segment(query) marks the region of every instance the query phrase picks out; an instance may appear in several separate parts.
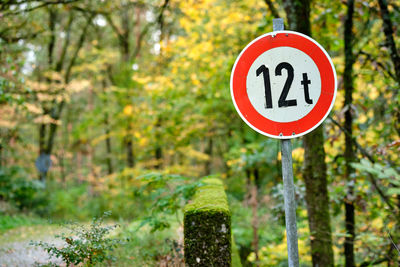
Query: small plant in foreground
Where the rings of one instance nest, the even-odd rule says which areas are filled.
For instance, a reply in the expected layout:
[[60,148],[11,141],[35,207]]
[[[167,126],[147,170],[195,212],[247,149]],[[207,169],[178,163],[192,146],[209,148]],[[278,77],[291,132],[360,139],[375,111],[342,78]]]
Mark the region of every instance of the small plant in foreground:
[[[61,259],[65,262],[66,266],[71,266],[81,264],[88,266],[92,266],[98,263],[116,260],[109,253],[122,242],[118,239],[105,237],[118,226],[117,225],[103,226],[104,218],[110,216],[111,212],[105,212],[100,218],[94,218],[90,226],[88,226],[77,224],[73,224],[69,227],[71,231],[68,235],[64,233],[55,236],[56,238],[60,238],[65,242],[65,246],[60,248],[55,246],[55,245],[40,241],[41,242],[31,242],[31,245],[42,247],[45,250],[51,255]],[[54,266],[53,262],[43,266]]]

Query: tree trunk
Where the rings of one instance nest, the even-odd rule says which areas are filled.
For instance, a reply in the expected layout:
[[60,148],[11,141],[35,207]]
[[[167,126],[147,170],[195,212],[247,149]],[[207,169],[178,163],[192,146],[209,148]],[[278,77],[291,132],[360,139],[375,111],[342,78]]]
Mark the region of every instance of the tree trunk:
[[261,190],[262,182],[260,175],[259,169],[258,167],[254,167],[253,171],[255,186],[256,184],[257,190],[261,191],[259,190]]
[[388,9],[386,0],[378,0],[378,1],[380,8],[380,13],[382,18],[383,24],[383,28],[385,35],[386,39],[386,43],[389,48],[391,58],[395,69],[395,73],[396,77],[398,83],[400,83],[400,57],[397,50],[393,35],[394,35],[393,28]]
[[[130,21],[127,12],[127,10],[124,10],[121,19],[123,34],[123,38],[121,39],[122,59],[124,68],[128,66],[130,62],[130,50],[129,35],[130,37],[129,25]],[[132,125],[131,119],[130,117],[129,122],[129,123],[127,127],[127,134],[125,138],[126,149],[127,157],[127,164],[129,168],[133,168],[135,165],[135,160],[133,144]]]
[[[135,159],[133,149],[133,140],[132,135],[128,133],[126,137],[125,138],[125,146],[127,154],[127,164],[129,168],[133,168],[135,165]],[[131,131],[131,126],[128,126],[128,131]]]
[[155,167],[156,169],[160,169],[162,166],[162,160],[163,156],[162,149],[161,143],[162,145],[162,140],[161,131],[162,121],[161,117],[158,117],[155,126],[156,131],[155,138],[155,145],[156,143],[155,152],[155,156],[156,162]]
[[252,246],[254,250],[256,263],[255,265],[258,266],[256,267],[260,266],[259,259],[259,243],[258,230],[259,222],[257,210],[258,210],[258,198],[257,200],[258,194],[258,189],[256,185],[255,184],[251,186],[251,191],[250,195],[251,195],[250,199],[250,203],[252,210],[252,218],[251,223],[253,231],[253,235]]
[[269,9],[273,17],[278,18],[280,17],[278,12],[271,0],[265,0],[265,2]]
[[105,130],[106,138],[105,142],[106,146],[106,154],[107,154],[106,158],[107,172],[108,174],[112,174],[113,173],[112,158],[111,160],[112,152],[112,148],[110,134],[109,123],[108,114],[107,112],[104,116]]
[[303,176],[306,188],[306,197],[308,217],[309,226],[310,230],[311,248],[313,266],[334,266],[330,220],[329,207],[329,199],[327,187],[327,181],[325,157],[325,152],[323,147],[324,139],[322,125],[315,130],[304,137],[303,144],[305,152]]
[[46,125],[44,124],[40,124],[39,129],[39,156],[44,153],[45,149],[45,139],[46,129]]
[[[311,244],[311,250],[313,266],[323,267],[334,266],[329,208],[329,199],[327,187],[327,180],[324,145],[323,128],[324,127],[320,126],[312,132],[304,136],[303,140],[304,154],[304,168],[303,173],[306,189],[306,197]],[[311,35],[310,17],[310,0],[284,0],[284,5],[290,29],[296,31],[300,32],[309,36]]]
[[354,251],[355,225],[354,189],[352,175],[355,172],[351,165],[355,158],[355,152],[352,140],[353,139],[352,132],[353,117],[352,116],[352,105],[353,99],[352,95],[353,91],[353,71],[354,57],[352,49],[353,47],[353,35],[352,31],[353,25],[354,0],[347,0],[347,14],[345,19],[344,32],[345,67],[343,76],[343,80],[345,93],[344,107],[345,111],[345,120],[344,127],[347,133],[345,136],[345,151],[344,155],[345,161],[345,176],[348,186],[347,191],[347,195],[344,200],[345,206],[345,222],[346,234],[344,246],[345,260],[345,267],[351,267],[355,266]]
[[[109,115],[107,109],[104,114],[104,126],[106,137],[105,141],[106,149],[106,158],[107,172],[109,175],[113,173],[112,156],[112,146],[110,134],[110,130]],[[103,93],[105,93],[107,84],[105,79],[102,80],[102,85]],[[106,97],[105,105],[107,105],[107,99]]]
[[[400,57],[397,50],[393,35],[394,35],[392,22],[390,18],[386,0],[378,0],[381,15],[383,23],[383,28],[386,40],[386,44],[389,48],[390,56],[394,66],[396,79],[397,83],[400,84]],[[398,134],[400,137],[400,103],[397,102],[395,109],[395,114],[396,122],[395,127]],[[397,99],[397,95],[399,90],[394,90],[394,94],[393,99]]]
[[212,164],[213,146],[213,140],[211,136],[210,136],[208,140],[208,142],[207,146],[205,150],[205,155],[206,153],[209,157],[209,158],[205,163],[205,175],[210,175],[212,171]]
[[162,150],[161,146],[158,145],[156,148],[155,152],[156,164],[156,169],[161,169],[162,165]]
[[57,14],[55,10],[51,8],[48,9],[49,14],[48,27],[49,25],[50,33],[50,38],[49,43],[47,48],[48,50],[48,66],[51,70],[53,63],[53,55],[55,44],[56,35],[55,31],[57,16]]
[[[59,60],[54,65],[56,54],[54,52],[56,41],[56,34],[58,15],[56,11],[50,8],[48,9],[49,15],[48,25],[50,32],[50,39],[47,47],[48,55],[48,69],[61,73],[65,58],[65,54],[70,41],[69,34],[71,29],[72,15],[68,21],[67,28],[67,37],[64,42],[63,49]],[[44,124],[39,125],[39,156],[43,154],[51,155],[54,146],[54,142],[58,126],[55,122],[48,125]],[[87,22],[82,31],[79,38],[67,67],[65,71],[64,82],[66,85],[70,82],[72,68],[75,64],[78,54],[84,43],[86,36],[87,30],[94,15],[92,14],[87,20]],[[50,115],[51,118],[56,121],[60,119],[65,103],[63,99],[59,104],[54,101],[51,108],[42,107],[45,110],[44,115]],[[45,181],[47,176],[47,171],[40,173],[40,180]],[[51,79],[47,78],[48,84],[52,83]]]

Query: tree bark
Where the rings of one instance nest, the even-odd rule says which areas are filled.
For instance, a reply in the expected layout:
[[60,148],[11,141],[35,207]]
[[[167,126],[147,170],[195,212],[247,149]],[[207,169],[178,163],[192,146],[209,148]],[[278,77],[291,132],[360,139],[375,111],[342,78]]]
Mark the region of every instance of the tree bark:
[[290,29],[300,32],[306,35],[311,36],[310,15],[310,0],[283,0],[283,4],[287,17],[288,22]]
[[[132,135],[128,133],[126,137],[125,138],[125,147],[127,154],[127,165],[129,168],[133,168],[135,165],[135,159],[133,149],[133,139]],[[128,126],[127,130],[130,131],[131,131],[131,126]]]
[[260,266],[259,259],[259,238],[258,234],[259,222],[257,210],[258,210],[258,198],[257,200],[258,194],[258,189],[256,185],[254,184],[255,185],[251,185],[250,202],[249,200],[252,210],[252,218],[251,223],[253,231],[253,235],[252,246],[254,250],[256,263],[255,266]]
[[353,137],[352,132],[353,117],[352,113],[353,93],[353,66],[354,62],[353,47],[353,34],[352,30],[353,26],[354,0],[347,0],[347,11],[344,28],[344,41],[345,63],[345,67],[343,75],[343,81],[345,93],[344,105],[345,113],[345,119],[344,128],[348,134],[345,134],[345,151],[344,155],[345,161],[345,176],[348,186],[347,191],[347,195],[344,200],[345,208],[345,222],[346,234],[344,246],[345,260],[345,267],[351,267],[355,266],[354,251],[355,227],[354,189],[352,176],[354,171],[351,165],[355,158],[355,149],[352,141]]
[[55,10],[51,8],[48,9],[49,14],[48,27],[49,25],[50,33],[50,39],[47,49],[48,47],[48,64],[50,69],[52,68],[53,62],[53,57],[55,42],[56,37],[55,30],[56,22],[57,18],[57,14]]
[[[122,66],[126,67],[130,64],[131,58],[131,48],[130,44],[131,26],[131,22],[129,12],[128,12],[130,7],[124,4],[121,7],[121,16],[120,14],[121,27],[120,28],[115,24],[113,19],[109,14],[105,16],[106,19],[110,25],[117,36],[119,45]],[[135,160],[133,140],[131,118],[126,129],[127,134],[124,138],[123,143],[125,147],[127,159],[127,166],[132,169],[135,165]],[[114,79],[111,77],[110,81],[116,86]]]
[[161,143],[162,145],[162,137],[161,135],[162,119],[160,115],[157,119],[155,126],[156,131],[155,138],[155,145],[156,143],[155,152],[155,159],[156,161],[155,168],[160,170],[163,164],[162,160],[163,156],[162,149]]
[[213,146],[213,140],[211,135],[208,140],[207,146],[205,150],[205,155],[206,153],[209,157],[209,158],[205,163],[205,175],[210,175],[212,171],[212,164]]
[[280,17],[278,12],[271,0],[264,0],[270,11],[273,17],[277,18]]
[[123,5],[123,7],[121,17],[122,34],[123,38],[121,40],[121,45],[123,60],[125,62],[129,62],[131,58],[130,39],[131,28],[130,25],[131,24],[130,17],[128,13],[128,9],[129,7]]
[[[327,187],[327,179],[324,144],[323,127],[320,126],[312,132],[304,136],[303,140],[304,154],[304,166],[303,175],[306,188],[306,197],[309,227],[310,231],[312,262],[315,267],[322,267],[334,266],[334,260],[332,246],[332,242],[330,222],[329,203],[329,199]],[[311,36],[310,15],[310,0],[284,0],[283,3],[290,29]]]
[[[395,75],[397,83],[400,84],[400,57],[394,39],[394,34],[392,22],[390,16],[388,9],[387,0],[378,0],[381,15],[383,23],[383,28],[386,40],[386,44],[389,48],[390,54],[391,59],[393,63],[395,71]],[[398,135],[400,136],[400,108],[397,100],[397,104],[395,108],[395,112],[396,122],[395,127]],[[393,99],[397,99],[397,95],[399,90],[394,90],[394,94]]]
[[107,156],[106,160],[107,168],[107,172],[109,175],[113,173],[113,169],[111,157],[112,153],[111,146],[112,148],[111,142],[111,138],[109,137],[110,133],[109,126],[108,118],[108,114],[106,114],[105,117],[105,132],[107,136],[106,139],[106,150]]
[[[63,51],[60,59],[55,66],[53,66],[55,61],[54,50],[56,39],[56,25],[58,17],[56,12],[49,8],[49,19],[48,24],[50,31],[50,40],[48,44],[48,69],[58,71],[56,72],[61,72],[65,55]],[[47,125],[42,123],[39,127],[39,156],[43,154],[51,155],[54,145],[55,137],[58,125],[54,123]],[[75,64],[77,56],[85,41],[87,31],[93,17],[92,14],[88,19],[81,33],[68,65],[65,71],[64,82],[67,85],[70,81],[72,68]],[[60,119],[65,103],[63,99],[59,104],[54,101],[50,109],[44,108],[44,113],[49,115],[56,121]],[[45,181],[47,176],[47,172],[40,174],[40,180]],[[65,39],[64,47],[68,46],[69,42],[69,37]],[[69,32],[72,22],[69,19],[67,27]],[[51,81],[49,78],[48,80],[49,84]]]
[[[109,115],[107,109],[104,114],[104,129],[106,136],[105,143],[106,147],[106,158],[107,172],[109,175],[113,173],[112,156],[112,146],[110,134],[110,128]],[[106,89],[106,80],[104,79],[103,78],[102,83],[103,93],[105,93]],[[107,99],[105,102],[105,105],[107,105]]]
[[383,24],[383,29],[385,34],[386,42],[386,43],[389,48],[390,52],[390,56],[394,65],[396,78],[398,83],[400,83],[400,57],[398,53],[394,39],[394,34],[392,22],[389,14],[387,2],[386,0],[378,0],[378,1],[380,8],[380,13],[382,18]]
[[312,132],[306,135],[303,139],[304,155],[305,154],[303,175],[306,188],[306,198],[309,226],[310,230],[311,248],[313,266],[334,266],[330,220],[329,205],[329,199],[327,187],[327,179],[324,146],[323,127],[321,126]]

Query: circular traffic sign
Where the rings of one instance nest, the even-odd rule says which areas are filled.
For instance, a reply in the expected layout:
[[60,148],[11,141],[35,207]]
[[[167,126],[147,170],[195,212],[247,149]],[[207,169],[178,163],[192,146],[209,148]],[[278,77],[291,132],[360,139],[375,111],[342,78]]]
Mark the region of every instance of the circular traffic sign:
[[36,159],[35,164],[39,172],[44,173],[45,173],[48,171],[52,164],[52,162],[49,154],[45,154],[43,153]]
[[273,138],[284,139],[299,137],[308,133],[321,124],[328,115],[333,106],[336,95],[337,87],[336,71],[329,56],[322,46],[309,37],[300,33],[291,31],[276,31],[261,36],[249,43],[238,56],[232,70],[230,83],[232,100],[237,111],[243,120],[252,128],[262,134]]

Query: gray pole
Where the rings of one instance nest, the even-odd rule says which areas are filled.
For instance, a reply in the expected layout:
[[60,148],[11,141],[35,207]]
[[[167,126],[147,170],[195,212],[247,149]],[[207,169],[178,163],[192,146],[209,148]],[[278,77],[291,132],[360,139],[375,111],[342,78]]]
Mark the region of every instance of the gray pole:
[[292,157],[292,147],[290,139],[281,140],[282,171],[284,190],[284,195],[285,217],[287,237],[288,257],[289,267],[299,267],[298,244],[297,232],[296,213],[296,206],[294,188],[293,178]]
[[[282,173],[283,178],[284,192],[285,219],[287,236],[288,258],[289,267],[299,267],[298,244],[297,230],[296,215],[296,206],[294,188],[293,177],[292,154],[292,147],[290,139],[282,139],[281,142]],[[273,19],[273,31],[284,30],[284,24],[282,18]]]

